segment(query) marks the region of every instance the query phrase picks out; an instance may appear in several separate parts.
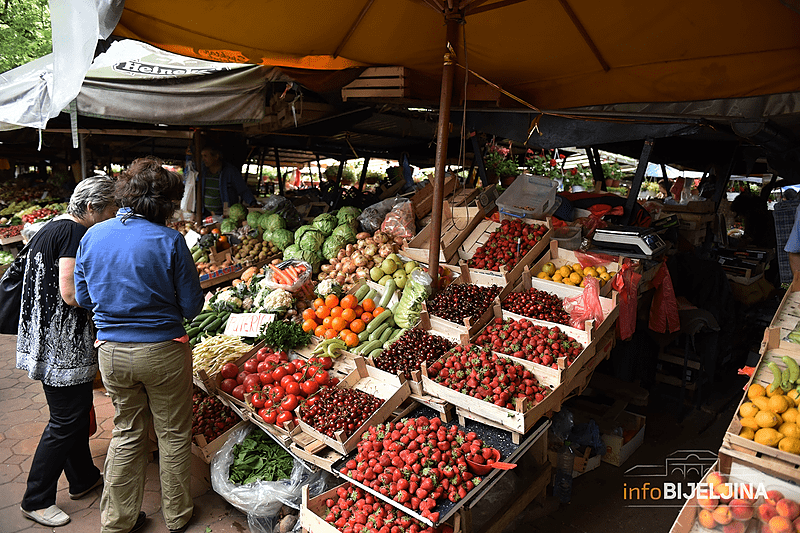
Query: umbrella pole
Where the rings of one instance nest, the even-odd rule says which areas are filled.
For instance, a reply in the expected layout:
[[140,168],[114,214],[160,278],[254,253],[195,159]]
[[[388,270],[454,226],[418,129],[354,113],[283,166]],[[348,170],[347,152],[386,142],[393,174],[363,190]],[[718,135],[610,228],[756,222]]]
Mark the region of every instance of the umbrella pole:
[[433,195],[432,199],[431,234],[429,256],[429,273],[433,279],[434,291],[439,289],[439,278],[438,273],[442,219],[443,191],[444,176],[447,153],[450,118],[450,108],[455,70],[455,63],[450,51],[450,45],[456,41],[459,18],[451,14],[446,20],[447,45],[448,49],[444,56],[437,139]]

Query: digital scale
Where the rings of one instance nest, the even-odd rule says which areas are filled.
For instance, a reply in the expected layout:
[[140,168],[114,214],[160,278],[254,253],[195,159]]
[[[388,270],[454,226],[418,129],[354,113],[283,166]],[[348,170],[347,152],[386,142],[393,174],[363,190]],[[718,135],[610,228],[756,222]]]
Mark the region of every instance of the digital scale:
[[598,228],[592,238],[593,247],[601,251],[606,251],[629,257],[650,259],[663,253],[669,247],[652,228],[645,228],[630,226],[609,226],[605,228]]

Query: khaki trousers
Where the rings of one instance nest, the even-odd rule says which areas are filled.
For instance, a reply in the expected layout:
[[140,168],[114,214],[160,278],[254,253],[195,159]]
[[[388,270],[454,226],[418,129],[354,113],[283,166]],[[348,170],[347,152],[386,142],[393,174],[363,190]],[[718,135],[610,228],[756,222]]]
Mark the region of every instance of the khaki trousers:
[[191,350],[188,344],[171,341],[154,343],[125,343],[105,342],[98,349],[99,364],[104,385],[111,397],[115,408],[114,427],[104,468],[105,483],[101,501],[101,533],[126,533],[133,527],[142,504],[147,460],[148,431],[152,421],[158,441],[162,509],[167,527],[175,530],[186,524],[192,515],[193,503],[190,491],[192,393]]

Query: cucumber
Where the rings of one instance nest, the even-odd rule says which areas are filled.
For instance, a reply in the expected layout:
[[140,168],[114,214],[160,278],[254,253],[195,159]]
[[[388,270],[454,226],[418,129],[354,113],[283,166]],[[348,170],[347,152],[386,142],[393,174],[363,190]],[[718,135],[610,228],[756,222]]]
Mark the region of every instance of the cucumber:
[[361,303],[370,290],[371,290],[368,284],[365,282],[354,294],[355,297],[359,304],[360,303]]
[[392,312],[388,310],[384,310],[367,325],[366,330],[370,334],[374,331],[384,322],[389,319],[390,316],[392,316]]
[[396,323],[395,322],[393,314],[392,317],[391,315],[387,321],[387,322],[391,328],[393,328],[397,327]]
[[376,348],[369,353],[368,357],[372,357],[374,359],[380,357],[381,354],[383,350],[383,348]]
[[371,288],[367,294],[364,299],[366,299],[368,298],[374,301],[376,296],[378,295],[377,289]]
[[371,341],[378,340],[389,327],[388,324],[382,324],[377,328],[370,334],[369,338]]
[[379,339],[382,345],[393,335],[395,330],[390,327],[387,327],[387,328],[380,337]]
[[199,332],[202,331],[199,327],[192,327],[186,330],[186,334],[189,338],[193,338],[196,337]]
[[362,344],[364,345],[360,345],[361,349],[362,350],[358,353],[364,354],[368,354],[373,350],[379,347],[380,347],[380,345],[379,341],[367,341],[369,342]]
[[213,313],[207,317],[198,327],[202,330],[206,331],[207,330],[209,325],[217,319],[217,315]]
[[212,311],[210,312],[203,312],[199,314],[194,318],[190,324],[190,326],[198,326],[206,319],[211,316],[213,316],[216,314]]
[[382,297],[378,306],[385,308],[388,304],[396,289],[396,283],[394,279],[390,279],[386,284],[384,288],[384,293]]
[[213,321],[206,327],[204,329],[205,332],[210,333],[214,332],[219,329],[222,323],[222,319],[218,317]]
[[402,336],[402,335],[408,330],[400,328],[402,329],[396,329],[393,334],[385,343],[384,341],[384,348],[386,348],[392,344]]
[[366,329],[365,330],[359,333],[358,336],[360,342],[362,342],[368,340],[370,332]]

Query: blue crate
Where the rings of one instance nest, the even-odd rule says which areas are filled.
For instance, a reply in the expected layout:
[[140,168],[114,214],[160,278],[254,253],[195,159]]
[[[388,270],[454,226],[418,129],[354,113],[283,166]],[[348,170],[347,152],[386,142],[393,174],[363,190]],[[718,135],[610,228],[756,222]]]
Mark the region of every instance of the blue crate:
[[796,210],[800,204],[800,199],[788,200],[775,204],[773,214],[776,233],[777,247],[777,253],[781,283],[790,283],[793,277],[789,262],[788,255],[784,250],[795,221]]

